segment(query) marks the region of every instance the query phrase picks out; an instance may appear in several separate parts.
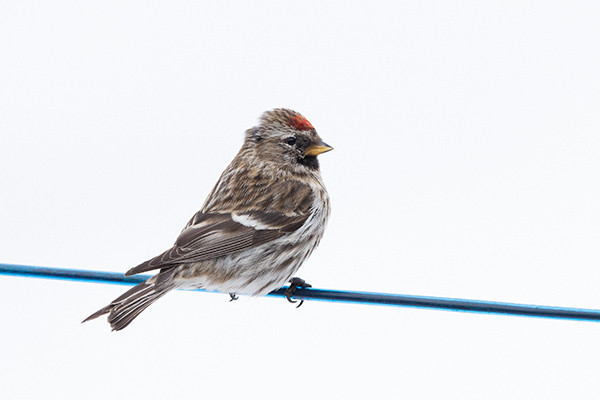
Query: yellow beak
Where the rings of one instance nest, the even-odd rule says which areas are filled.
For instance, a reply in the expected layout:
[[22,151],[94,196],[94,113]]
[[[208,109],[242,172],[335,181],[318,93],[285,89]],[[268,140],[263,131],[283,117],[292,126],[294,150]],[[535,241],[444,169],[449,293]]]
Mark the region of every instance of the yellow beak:
[[316,156],[323,153],[334,149],[330,146],[323,142],[318,142],[320,143],[314,143],[309,145],[306,149],[304,153],[305,156]]

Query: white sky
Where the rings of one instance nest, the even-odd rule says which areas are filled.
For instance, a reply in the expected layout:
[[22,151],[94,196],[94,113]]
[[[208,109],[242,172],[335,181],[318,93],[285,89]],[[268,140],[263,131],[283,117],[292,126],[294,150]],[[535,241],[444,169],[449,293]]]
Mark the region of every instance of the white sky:
[[[241,145],[244,133],[267,108],[290,107],[304,114],[334,151],[321,156],[322,173],[332,199],[333,213],[323,242],[297,274],[317,287],[480,299],[600,309],[600,5],[596,2],[341,2],[313,1],[279,2],[13,2],[0,2],[0,262],[123,272],[169,247]],[[266,398],[276,395],[287,398],[419,398],[498,399],[599,398],[600,324],[410,309],[309,302],[297,310],[282,299],[243,299],[229,304],[227,295],[175,292],[160,300],[124,331],[112,334],[104,319],[82,325],[78,322],[123,292],[126,287],[0,276],[0,390],[3,398]]]

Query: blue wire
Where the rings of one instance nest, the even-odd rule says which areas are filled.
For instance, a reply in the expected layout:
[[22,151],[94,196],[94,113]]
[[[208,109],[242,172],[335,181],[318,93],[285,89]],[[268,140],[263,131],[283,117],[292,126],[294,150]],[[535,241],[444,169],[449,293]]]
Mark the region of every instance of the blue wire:
[[[309,288],[297,290],[293,297],[297,299],[394,306],[398,306],[468,312],[496,314],[531,317],[589,321],[600,321],[600,310],[530,305],[485,301],[406,295],[348,291],[328,290]],[[133,286],[148,279],[151,275],[138,275],[126,277],[122,274],[113,272],[82,270],[6,264],[0,264],[0,274],[6,275],[58,279],[77,281],[129,285]],[[286,286],[267,295],[285,297]]]

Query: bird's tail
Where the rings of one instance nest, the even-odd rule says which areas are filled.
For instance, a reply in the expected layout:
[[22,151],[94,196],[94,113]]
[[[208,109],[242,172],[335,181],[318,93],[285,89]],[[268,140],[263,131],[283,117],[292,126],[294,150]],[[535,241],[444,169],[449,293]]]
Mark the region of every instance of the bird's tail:
[[[156,285],[154,282],[150,283],[146,281],[135,286],[113,301],[107,306],[94,313],[85,319],[82,323],[96,318],[105,314],[109,314],[108,319],[113,331],[122,329],[126,327],[143,311],[153,303],[175,287],[175,285]],[[152,277],[149,281],[153,280]]]

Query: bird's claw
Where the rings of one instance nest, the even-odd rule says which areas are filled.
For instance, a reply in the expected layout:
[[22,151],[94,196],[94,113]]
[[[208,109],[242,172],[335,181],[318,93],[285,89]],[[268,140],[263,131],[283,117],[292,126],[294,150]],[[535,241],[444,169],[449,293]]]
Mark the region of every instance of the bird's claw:
[[[296,303],[299,301],[291,299],[295,293],[297,289],[308,288],[312,287],[312,285],[306,282],[300,278],[294,277],[289,280],[290,286],[286,289],[285,294],[287,300],[291,303]],[[295,308],[299,308],[303,304],[304,300],[301,299],[299,303]]]
[[230,298],[229,302],[231,302],[239,299],[239,296],[237,294],[233,293],[229,293]]

